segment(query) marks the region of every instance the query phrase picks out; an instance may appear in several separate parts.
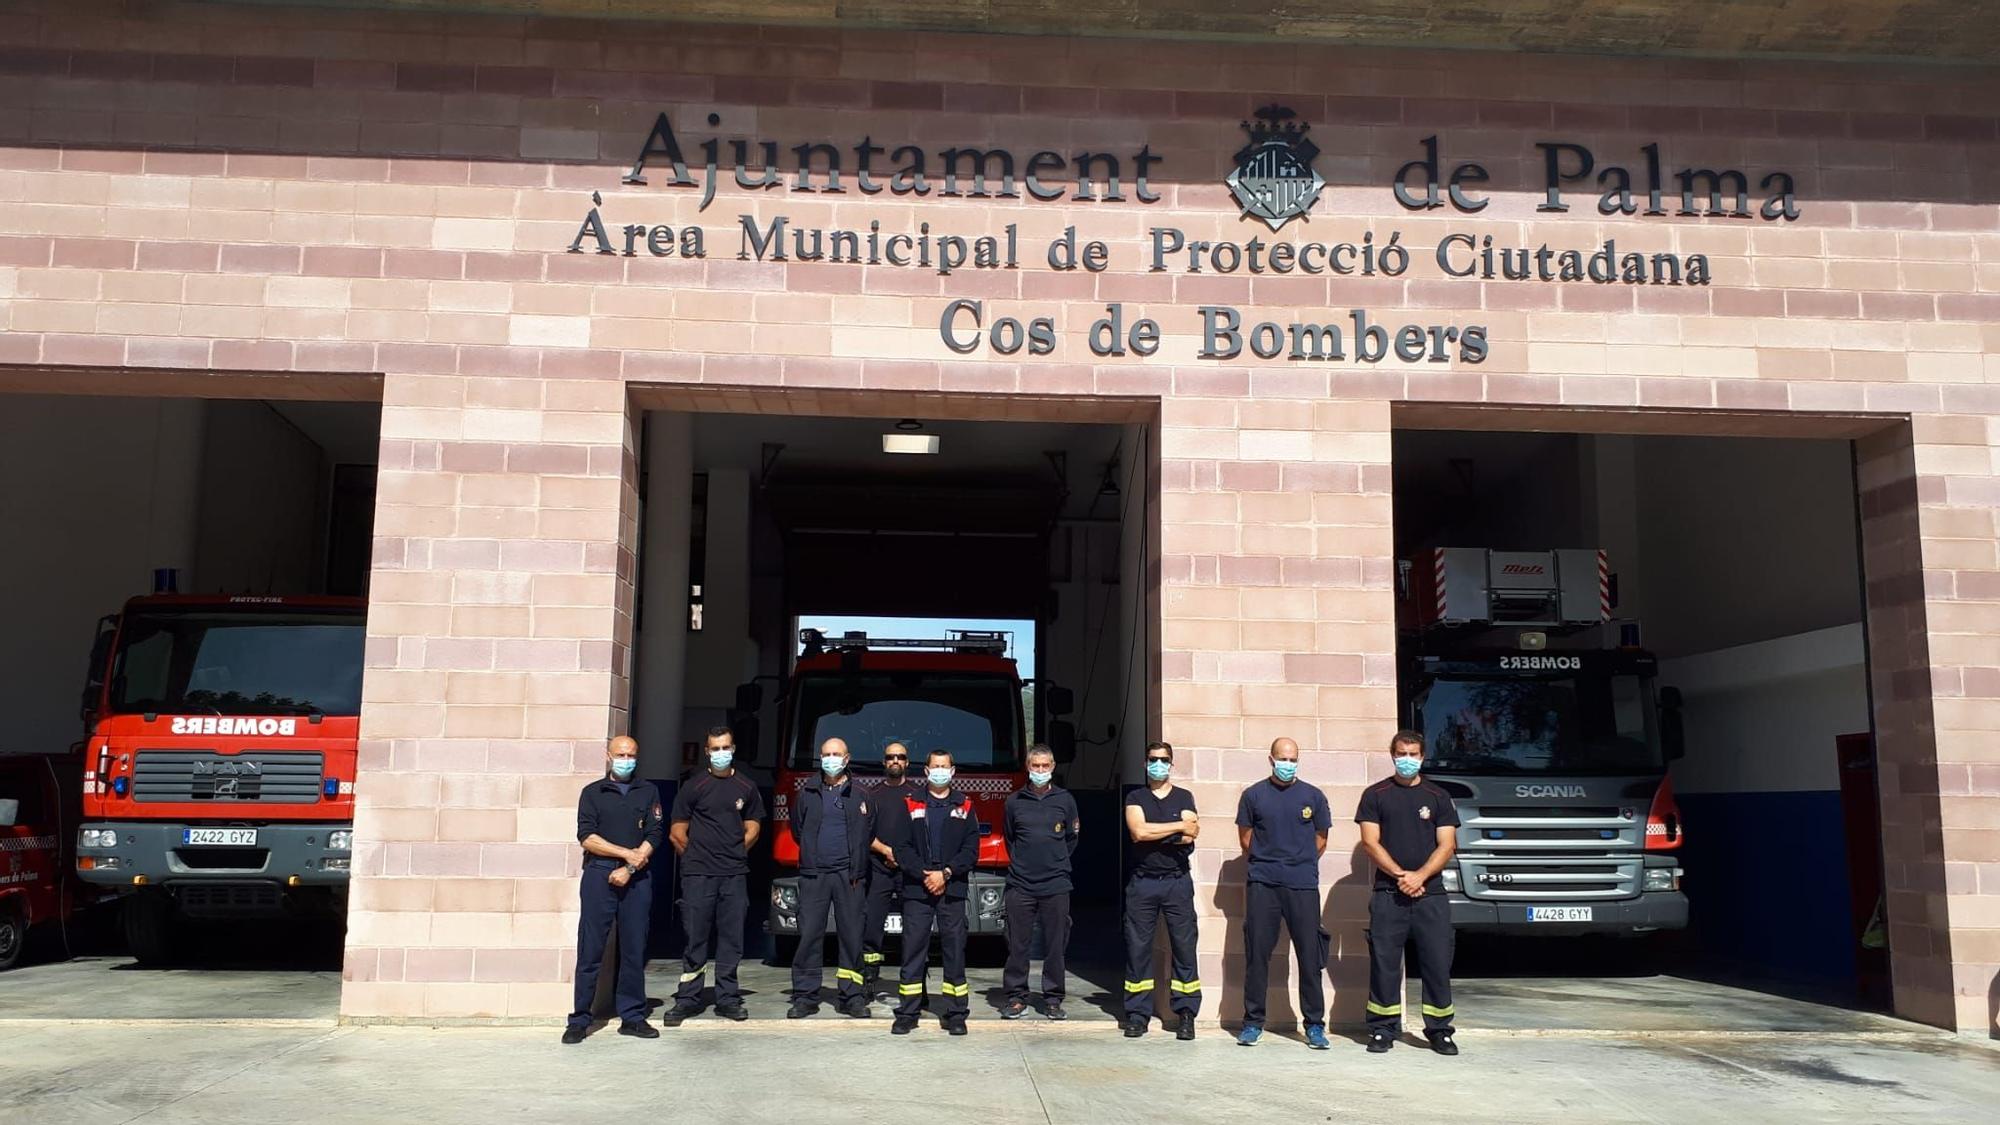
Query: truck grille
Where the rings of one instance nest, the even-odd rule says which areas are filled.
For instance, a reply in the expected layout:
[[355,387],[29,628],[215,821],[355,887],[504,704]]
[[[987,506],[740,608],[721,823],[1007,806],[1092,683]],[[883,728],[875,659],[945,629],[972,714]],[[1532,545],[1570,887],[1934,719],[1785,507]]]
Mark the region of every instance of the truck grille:
[[1484,805],[1471,808],[1462,806],[1461,850],[1458,856],[1463,892],[1471,899],[1491,901],[1588,902],[1636,897],[1640,892],[1645,825],[1636,808],[1603,806],[1530,806]]
[[315,751],[263,751],[226,755],[208,751],[140,750],[136,756],[133,778],[133,798],[140,802],[182,802],[316,804],[322,799],[323,754]]

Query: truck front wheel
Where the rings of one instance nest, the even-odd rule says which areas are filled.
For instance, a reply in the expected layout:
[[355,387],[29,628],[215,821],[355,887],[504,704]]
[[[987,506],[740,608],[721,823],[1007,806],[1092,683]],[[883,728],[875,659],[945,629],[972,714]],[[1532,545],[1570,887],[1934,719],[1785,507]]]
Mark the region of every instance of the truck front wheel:
[[177,961],[178,949],[174,905],[170,896],[161,891],[147,891],[132,896],[124,901],[122,910],[124,934],[129,951],[140,964],[151,966],[169,965]]
[[26,943],[26,924],[21,911],[13,905],[0,905],[0,973],[12,969],[19,961]]

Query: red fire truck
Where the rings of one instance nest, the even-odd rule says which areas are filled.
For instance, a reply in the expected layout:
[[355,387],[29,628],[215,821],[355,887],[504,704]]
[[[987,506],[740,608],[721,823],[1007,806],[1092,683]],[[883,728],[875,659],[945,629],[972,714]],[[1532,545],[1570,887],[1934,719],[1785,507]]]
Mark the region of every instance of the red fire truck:
[[96,892],[77,881],[69,866],[69,847],[78,818],[77,772],[73,754],[0,753],[0,972],[12,968],[22,956],[30,933],[65,927],[73,916]]
[[124,929],[132,952],[142,962],[171,961],[179,944],[179,921],[274,915],[343,919],[351,856],[358,722],[365,629],[365,602],[356,598],[171,595],[137,597],[100,623],[83,698],[83,815],[76,864],[82,879],[124,893]]
[[[865,788],[880,785],[883,748],[900,741],[912,751],[911,777],[922,778],[925,754],[934,749],[950,749],[956,766],[955,787],[973,797],[982,832],[978,867],[971,876],[967,905],[971,934],[998,934],[1004,929],[1002,897],[1008,853],[999,830],[1004,799],[1025,783],[1024,755],[1028,738],[1022,708],[1022,681],[1003,634],[956,629],[944,639],[888,639],[853,632],[834,639],[810,628],[800,632],[802,649],[783,699],[772,814],[774,859],[781,871],[770,892],[769,930],[782,939],[797,936],[798,843],[789,830],[789,799],[818,768],[818,747],[829,737],[842,737],[851,751],[851,773]],[[1050,688],[1042,704],[1050,715],[1066,714],[1071,707],[1067,689]],[[754,711],[760,698],[755,684],[739,689],[739,709]],[[1068,724],[1050,723],[1050,740],[1069,740]],[[888,930],[900,933],[900,915],[892,915]]]

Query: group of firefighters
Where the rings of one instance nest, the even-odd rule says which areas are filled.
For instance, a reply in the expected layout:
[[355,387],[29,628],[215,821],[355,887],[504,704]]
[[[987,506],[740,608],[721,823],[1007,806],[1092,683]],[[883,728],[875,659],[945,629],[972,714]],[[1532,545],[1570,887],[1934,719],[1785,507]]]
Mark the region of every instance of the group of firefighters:
[[[967,892],[982,830],[971,797],[956,788],[950,750],[931,749],[915,776],[909,747],[892,742],[883,749],[881,784],[865,789],[850,776],[850,748],[833,737],[820,746],[820,768],[788,802],[788,823],[799,848],[798,943],[792,965],[789,1019],[810,1018],[822,1005],[824,942],[830,917],[837,942],[835,1005],[846,1016],[865,1019],[884,962],[886,920],[899,911],[903,922],[892,1034],[907,1035],[920,1024],[933,933],[941,946],[943,996],[933,1011],[948,1034],[966,1035],[971,995],[966,973]],[[654,855],[670,842],[678,856],[686,944],[678,991],[661,1022],[671,1028],[696,1015],[712,960],[715,1015],[736,1021],[748,1018],[737,976],[746,918],[749,854],[759,837],[766,808],[755,784],[735,768],[732,732],[717,726],[705,738],[706,765],[680,785],[668,810],[652,784],[636,778],[638,744],[626,736],[610,740],[605,777],[586,785],[579,800],[578,836],[584,850],[575,1004],[562,1041],[579,1044],[589,1031],[599,971],[613,930],[618,934],[615,991],[621,1035],[656,1038],[647,1018],[644,966]],[[1425,1037],[1438,1054],[1455,1055],[1450,977],[1453,933],[1441,875],[1454,850],[1457,819],[1450,796],[1422,777],[1423,736],[1399,730],[1389,746],[1395,773],[1365,789],[1354,816],[1375,875],[1370,904],[1367,1050],[1385,1053],[1402,1033],[1404,945],[1416,943]],[[1238,841],[1246,862],[1244,1009],[1236,1043],[1253,1046],[1263,1035],[1269,963],[1284,922],[1297,962],[1300,1021],[1308,1047],[1328,1049],[1323,983],[1331,939],[1321,925],[1319,868],[1332,820],[1324,792],[1300,776],[1297,743],[1281,737],[1269,749],[1270,774],[1243,790],[1236,810]],[[1158,989],[1153,972],[1155,933],[1164,924],[1171,947],[1167,999],[1179,1040],[1193,1040],[1202,1000],[1191,856],[1201,828],[1192,792],[1175,784],[1172,745],[1156,741],[1145,749],[1146,783],[1125,798],[1123,816],[1130,842],[1124,896],[1124,1035],[1136,1039],[1149,1031]],[[1064,1020],[1072,861],[1081,825],[1075,798],[1053,782],[1055,755],[1038,744],[1026,756],[1028,784],[1006,798],[1001,829],[1010,857],[1004,899],[1006,949],[1001,1017],[1015,1020],[1030,1010],[1030,944],[1038,924],[1043,937],[1042,1015]]]

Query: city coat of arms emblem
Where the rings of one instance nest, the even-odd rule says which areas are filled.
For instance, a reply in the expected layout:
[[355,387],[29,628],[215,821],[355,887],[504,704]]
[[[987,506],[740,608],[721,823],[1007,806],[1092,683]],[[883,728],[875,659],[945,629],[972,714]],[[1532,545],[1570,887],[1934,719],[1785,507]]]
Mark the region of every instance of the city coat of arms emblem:
[[1275,232],[1291,219],[1307,214],[1326,183],[1312,163],[1319,150],[1305,135],[1310,127],[1293,120],[1298,115],[1288,108],[1272,104],[1255,111],[1256,123],[1241,123],[1251,141],[1236,154],[1236,166],[1224,179],[1245,214],[1257,216]]

